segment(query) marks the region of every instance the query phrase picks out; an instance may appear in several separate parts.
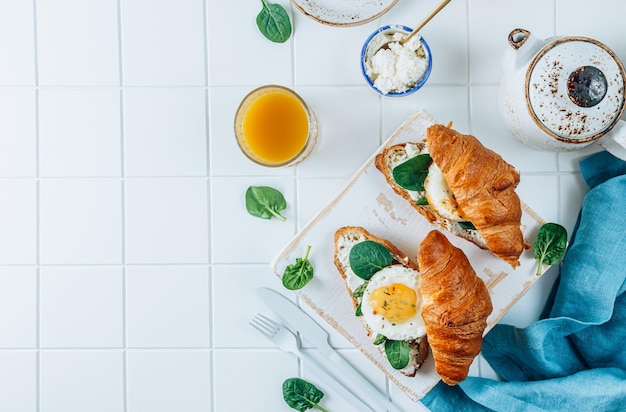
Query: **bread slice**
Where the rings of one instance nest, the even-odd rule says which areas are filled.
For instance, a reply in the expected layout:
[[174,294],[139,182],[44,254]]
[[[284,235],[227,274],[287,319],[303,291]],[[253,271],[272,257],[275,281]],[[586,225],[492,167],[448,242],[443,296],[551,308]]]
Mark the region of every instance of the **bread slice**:
[[[400,265],[418,271],[418,265],[389,241],[375,236],[365,230],[364,228],[356,226],[346,226],[339,229],[335,232],[334,239],[335,250],[334,253],[334,263],[345,282],[346,288],[356,310],[360,302],[360,297],[354,295],[354,291],[366,281],[354,274],[350,267],[350,251],[353,246],[361,242],[368,240],[374,241],[386,247],[392,255],[393,260],[392,264]],[[427,336],[422,337],[408,341],[410,351],[410,359],[408,364],[405,368],[397,370],[407,376],[415,376],[417,370],[426,359],[428,352]],[[365,321],[362,322],[372,340],[376,338]],[[378,347],[382,354],[385,355],[384,345],[380,344]]]

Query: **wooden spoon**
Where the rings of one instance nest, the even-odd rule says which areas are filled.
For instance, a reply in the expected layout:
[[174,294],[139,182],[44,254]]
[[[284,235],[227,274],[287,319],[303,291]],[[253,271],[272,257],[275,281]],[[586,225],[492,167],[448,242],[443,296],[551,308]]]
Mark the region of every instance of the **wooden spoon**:
[[[421,29],[437,14],[449,3],[452,1],[450,0],[443,0],[438,6],[429,13],[420,24],[418,24],[408,36],[398,41],[402,46],[406,43],[417,34],[418,34]],[[391,41],[385,44],[379,48],[381,49],[388,49]]]

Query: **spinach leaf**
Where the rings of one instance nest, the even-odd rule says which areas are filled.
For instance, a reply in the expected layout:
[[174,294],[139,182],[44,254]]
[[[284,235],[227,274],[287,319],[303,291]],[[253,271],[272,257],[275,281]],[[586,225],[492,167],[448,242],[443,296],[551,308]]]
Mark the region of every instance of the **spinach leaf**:
[[377,335],[373,341],[374,346],[375,345],[379,345],[387,341],[387,339],[384,335],[380,334],[377,334]]
[[424,182],[428,174],[428,168],[431,162],[431,158],[429,154],[421,154],[410,159],[396,166],[392,171],[393,178],[397,184],[407,190],[420,191],[424,191]]
[[534,246],[534,258],[539,260],[538,267],[536,274],[537,276],[541,275],[543,264],[552,265],[560,261],[560,259],[564,256],[567,246],[567,230],[562,226],[555,223],[546,223],[540,227]]
[[391,365],[395,369],[401,369],[407,366],[409,362],[410,358],[410,350],[408,342],[404,341],[392,340],[385,340],[385,353]]
[[292,28],[289,16],[286,11],[281,5],[271,3],[266,0],[261,0],[263,7],[260,13],[257,15],[256,20],[257,25],[262,34],[268,39],[274,42],[281,43],[285,42],[290,37],[292,30]]
[[352,296],[356,298],[362,297],[367,286],[368,282],[365,282],[360,285],[352,292]]
[[391,265],[392,261],[392,255],[386,247],[374,241],[367,240],[356,244],[351,248],[349,256],[349,263],[352,270],[357,276],[365,280],[369,280],[376,272],[385,267]]
[[305,256],[302,258],[297,258],[295,263],[286,267],[282,277],[282,283],[284,287],[290,290],[299,290],[312,280],[313,276],[313,267],[308,258],[311,247],[309,244],[306,249]]
[[283,221],[287,219],[278,212],[286,209],[286,201],[281,192],[271,187],[263,186],[249,186],[246,192],[245,197],[247,211],[253,216],[268,219],[275,217]]
[[429,204],[428,200],[425,196],[423,196],[416,200],[416,205],[421,205],[425,206]]
[[461,228],[469,230],[476,230],[476,228],[471,221],[460,221],[458,223]]
[[326,409],[319,405],[319,401],[323,398],[324,393],[311,383],[299,378],[289,378],[283,382],[282,389],[283,393],[283,397],[288,406],[301,412],[305,411],[312,408],[315,408],[323,412],[328,412]]
[[355,316],[358,317],[363,316],[362,309],[362,302],[360,302],[356,308],[355,312]]

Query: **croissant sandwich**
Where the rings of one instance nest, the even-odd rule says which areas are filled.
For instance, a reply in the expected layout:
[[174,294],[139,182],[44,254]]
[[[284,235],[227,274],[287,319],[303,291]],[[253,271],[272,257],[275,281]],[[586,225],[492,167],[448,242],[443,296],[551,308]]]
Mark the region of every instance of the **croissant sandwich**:
[[427,128],[426,139],[420,142],[396,144],[386,149],[376,157],[375,165],[383,174],[393,190],[412,204],[414,208],[430,221],[482,248],[489,250],[514,268],[519,265],[519,258],[525,246],[520,226],[522,213],[520,200],[515,190],[520,180],[519,172],[494,152],[484,147],[474,136],[462,134],[443,125],[436,124]]
[[489,293],[484,283],[476,274],[463,251],[453,246],[443,234],[437,231],[431,231],[420,245],[417,257],[421,276],[422,314],[431,350],[434,358],[436,371],[443,381],[449,385],[455,385],[467,377],[470,365],[481,349],[483,333],[487,325],[486,320],[493,309]]
[[414,376],[417,370],[426,359],[428,351],[425,326],[421,316],[420,278],[416,263],[410,259],[389,241],[375,236],[360,227],[347,226],[337,230],[334,236],[334,263],[344,280],[355,309],[355,314],[361,318],[369,336],[393,367],[406,376]]
[[464,379],[474,358],[480,351],[483,333],[486,327],[486,319],[492,309],[491,298],[483,282],[476,275],[463,251],[452,246],[444,235],[436,231],[429,233],[420,246],[417,265],[389,241],[375,236],[360,227],[348,226],[337,230],[334,237],[335,245],[334,262],[345,282],[354,306],[356,315],[360,317],[373,342],[387,358],[391,366],[408,376],[414,376],[428,354],[430,344],[438,373],[446,383],[453,385]]

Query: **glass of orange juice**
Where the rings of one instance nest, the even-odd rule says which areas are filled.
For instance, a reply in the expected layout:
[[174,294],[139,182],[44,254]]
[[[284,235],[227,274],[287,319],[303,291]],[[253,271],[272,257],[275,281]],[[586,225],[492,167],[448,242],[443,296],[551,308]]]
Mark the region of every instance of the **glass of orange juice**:
[[271,167],[292,166],[304,160],[312,151],[317,140],[317,121],[315,115],[302,98],[291,89],[277,85],[266,85],[253,90],[244,98],[237,111],[235,118],[235,132],[238,144],[245,155],[253,161],[261,165]]

